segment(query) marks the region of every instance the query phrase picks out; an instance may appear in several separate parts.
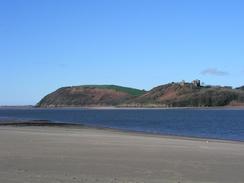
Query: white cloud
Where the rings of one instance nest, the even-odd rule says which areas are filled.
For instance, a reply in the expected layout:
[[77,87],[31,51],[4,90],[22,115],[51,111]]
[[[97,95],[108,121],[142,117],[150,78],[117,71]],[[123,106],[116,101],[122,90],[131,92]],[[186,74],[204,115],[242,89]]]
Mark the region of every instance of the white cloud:
[[207,75],[218,76],[224,76],[229,75],[229,73],[225,71],[218,70],[217,68],[208,68],[204,70],[200,73],[203,75]]

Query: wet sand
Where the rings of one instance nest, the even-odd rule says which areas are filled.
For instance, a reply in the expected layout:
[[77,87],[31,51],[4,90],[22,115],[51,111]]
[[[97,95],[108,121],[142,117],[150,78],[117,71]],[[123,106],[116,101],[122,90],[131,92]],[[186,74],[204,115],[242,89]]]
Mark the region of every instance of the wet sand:
[[212,140],[188,139],[124,132],[102,129],[95,129],[83,127],[78,128],[70,126],[25,126],[0,126],[0,182],[7,183],[78,183],[100,183],[143,183],[239,183],[244,183],[244,143],[239,142],[217,141]]

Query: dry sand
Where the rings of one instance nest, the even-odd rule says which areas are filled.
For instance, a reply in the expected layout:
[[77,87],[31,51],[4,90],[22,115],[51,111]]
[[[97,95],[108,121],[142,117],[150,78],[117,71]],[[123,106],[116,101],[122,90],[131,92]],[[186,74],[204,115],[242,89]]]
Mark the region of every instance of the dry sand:
[[189,139],[173,138],[115,131],[98,129],[67,127],[40,127],[36,126],[28,127],[0,126],[0,183],[80,183],[84,182],[95,183],[117,183],[121,182],[140,183],[208,183],[212,182],[227,183],[244,183],[244,143],[219,141],[210,141],[208,142],[195,139]]

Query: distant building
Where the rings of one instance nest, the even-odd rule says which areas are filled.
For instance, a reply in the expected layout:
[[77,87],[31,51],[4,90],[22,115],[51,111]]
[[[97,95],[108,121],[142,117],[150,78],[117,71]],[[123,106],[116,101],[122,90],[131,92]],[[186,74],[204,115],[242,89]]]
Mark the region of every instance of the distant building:
[[192,83],[194,86],[199,87],[201,86],[201,81],[199,80],[193,80]]
[[180,83],[181,86],[184,86],[185,84],[185,80],[182,80]]

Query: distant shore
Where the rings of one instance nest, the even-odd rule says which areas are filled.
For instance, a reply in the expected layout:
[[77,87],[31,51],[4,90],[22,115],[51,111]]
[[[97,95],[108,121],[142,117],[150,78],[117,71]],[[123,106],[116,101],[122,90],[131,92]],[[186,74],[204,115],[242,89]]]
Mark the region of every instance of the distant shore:
[[45,107],[27,106],[0,106],[0,109],[86,109],[103,110],[134,110],[157,109],[178,109],[244,109],[244,105],[242,106],[222,106],[204,107],[128,107],[110,106],[91,106],[71,107]]
[[54,126],[47,121],[36,121],[29,125],[23,122],[20,126],[15,124],[0,126],[0,182],[8,183],[17,182],[30,182],[34,183],[45,182],[67,182],[76,183],[80,182],[89,183],[163,183],[171,183],[175,182],[180,183],[206,183],[204,182],[218,183],[243,182],[244,178],[243,170],[244,168],[244,143],[224,141],[189,138],[183,138],[145,134],[141,133],[126,132],[108,129],[99,129],[82,126],[78,128],[75,126],[62,126],[62,124],[58,124]]

